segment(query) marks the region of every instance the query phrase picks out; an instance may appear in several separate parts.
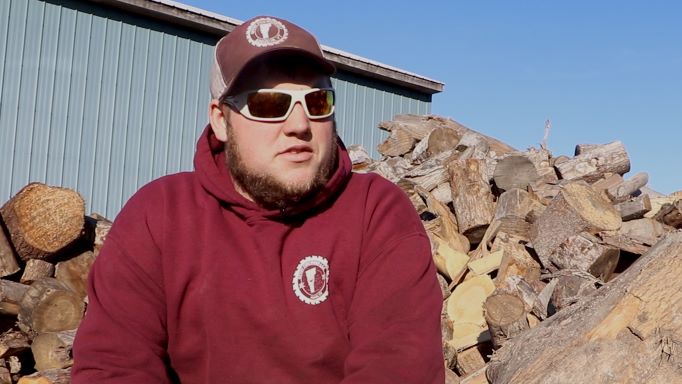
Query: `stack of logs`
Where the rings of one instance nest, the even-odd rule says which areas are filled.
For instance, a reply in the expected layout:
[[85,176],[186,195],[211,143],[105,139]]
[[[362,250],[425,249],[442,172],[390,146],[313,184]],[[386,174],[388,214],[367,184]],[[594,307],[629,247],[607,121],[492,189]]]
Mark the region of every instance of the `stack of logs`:
[[360,146],[349,146],[355,172],[375,172],[398,184],[410,198],[429,235],[443,293],[442,331],[447,383],[605,383],[682,382],[682,361],[679,352],[682,340],[682,230],[682,192],[663,197],[646,187],[648,176],[642,172],[626,179],[622,178],[630,169],[630,160],[621,141],[600,145],[577,145],[574,157],[553,157],[546,148],[531,148],[523,152],[473,131],[449,119],[432,116],[401,115],[378,126],[390,134],[378,147],[383,160],[374,162]]
[[[682,231],[682,193],[662,196],[646,188],[646,173],[623,179],[631,164],[622,143],[578,146],[574,157],[554,157],[543,147],[520,152],[501,142],[475,132],[451,120],[433,116],[402,115],[379,125],[391,134],[378,148],[384,159],[374,162],[361,147],[349,146],[355,172],[377,172],[400,186],[412,200],[432,241],[433,256],[443,293],[442,331],[446,383],[600,383],[682,382],[682,365],[679,354],[682,342]],[[86,277],[112,223],[95,213],[85,217],[83,198],[74,190],[31,183],[0,207],[0,384],[64,384],[70,382],[71,344],[87,305]]]
[[38,183],[30,183],[0,208],[0,328],[0,384],[64,384],[70,382],[70,368],[73,363],[71,350],[76,330],[84,315],[87,303],[86,283],[89,270],[100,249],[112,223],[99,215],[85,216],[85,200],[76,192],[66,188],[52,187]]

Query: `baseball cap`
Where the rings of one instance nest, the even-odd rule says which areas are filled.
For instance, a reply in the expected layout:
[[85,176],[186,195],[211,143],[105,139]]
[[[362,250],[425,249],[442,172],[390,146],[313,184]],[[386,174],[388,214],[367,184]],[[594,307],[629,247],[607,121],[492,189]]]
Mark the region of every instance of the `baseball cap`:
[[214,56],[215,60],[211,72],[210,87],[212,98],[218,99],[229,93],[235,81],[247,65],[257,58],[274,53],[288,53],[299,54],[312,60],[318,64],[323,73],[330,75],[335,72],[335,66],[323,56],[322,49],[314,36],[304,29],[286,20],[269,16],[257,16],[236,27],[228,34],[219,40],[215,47]]

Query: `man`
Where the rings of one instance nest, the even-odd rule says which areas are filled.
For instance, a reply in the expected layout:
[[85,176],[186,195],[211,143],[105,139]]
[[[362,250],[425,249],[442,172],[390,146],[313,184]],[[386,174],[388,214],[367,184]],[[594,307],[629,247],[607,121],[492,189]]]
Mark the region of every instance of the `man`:
[[394,185],[376,175],[352,174],[349,157],[335,130],[334,94],[329,77],[335,69],[323,56],[315,37],[287,20],[259,16],[237,27],[216,45],[208,125],[198,141],[194,171],[164,177],[145,186],[132,197],[118,217],[90,274],[88,312],[78,332],[74,348],[73,383],[366,383],[444,383],[440,328],[441,295],[431,259],[429,242],[420,221],[406,196]]

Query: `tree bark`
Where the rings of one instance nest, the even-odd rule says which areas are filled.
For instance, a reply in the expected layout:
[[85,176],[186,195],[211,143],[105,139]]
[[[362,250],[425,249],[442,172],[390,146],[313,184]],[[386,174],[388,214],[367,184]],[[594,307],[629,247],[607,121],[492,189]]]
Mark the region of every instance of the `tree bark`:
[[20,280],[21,284],[30,284],[34,281],[47,277],[52,277],[54,273],[55,267],[52,263],[37,259],[31,259],[27,261],[24,271]]
[[454,208],[460,233],[464,234],[474,244],[481,240],[494,215],[495,207],[494,198],[490,191],[490,187],[483,175],[484,167],[484,160],[469,159],[467,160],[454,160],[449,164],[450,180]]
[[527,312],[523,301],[517,297],[511,294],[498,292],[488,297],[484,304],[484,313],[486,322],[490,333],[493,346],[496,349],[500,348],[507,340],[515,336],[521,332],[529,328],[527,317]]
[[630,171],[630,161],[622,142],[616,141],[603,145],[595,146],[591,147],[589,151],[583,151],[575,157],[560,164],[555,165],[562,179],[571,180],[581,179],[590,182],[597,180],[607,173],[615,173],[622,175]]

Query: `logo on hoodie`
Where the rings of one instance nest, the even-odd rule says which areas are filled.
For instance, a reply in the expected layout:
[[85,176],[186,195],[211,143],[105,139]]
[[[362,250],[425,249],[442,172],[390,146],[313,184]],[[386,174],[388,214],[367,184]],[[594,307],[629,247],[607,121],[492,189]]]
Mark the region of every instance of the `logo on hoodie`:
[[292,283],[294,292],[299,299],[307,304],[316,305],[326,300],[328,295],[329,268],[327,259],[321,256],[308,256],[300,261],[294,273]]

